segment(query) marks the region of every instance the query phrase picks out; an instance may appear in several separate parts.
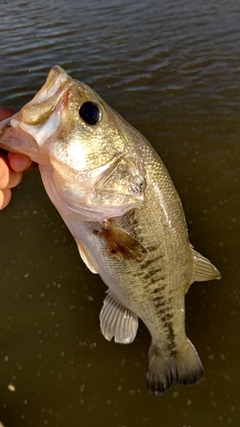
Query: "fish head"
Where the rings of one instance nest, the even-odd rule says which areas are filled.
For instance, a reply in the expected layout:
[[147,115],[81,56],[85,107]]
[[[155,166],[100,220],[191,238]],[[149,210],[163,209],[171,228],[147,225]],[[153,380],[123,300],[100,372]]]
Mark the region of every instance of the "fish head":
[[0,146],[7,149],[27,155],[33,160],[39,164],[41,173],[48,176],[47,180],[52,181],[47,190],[52,201],[57,198],[63,205],[76,212],[85,212],[88,220],[99,220],[120,216],[129,210],[142,204],[144,199],[145,185],[145,173],[140,141],[143,137],[126,122],[93,90],[85,84],[73,79],[59,66],[55,66],[51,69],[44,85],[31,101],[24,106],[18,113],[2,125],[2,133],[0,137]]

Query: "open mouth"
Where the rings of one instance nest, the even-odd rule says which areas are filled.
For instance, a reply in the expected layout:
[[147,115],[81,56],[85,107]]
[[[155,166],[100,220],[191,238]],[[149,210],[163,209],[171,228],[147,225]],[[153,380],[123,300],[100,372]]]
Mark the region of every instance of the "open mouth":
[[40,164],[42,160],[42,153],[40,149],[48,138],[53,136],[60,128],[63,118],[63,114],[67,109],[68,102],[70,95],[70,87],[72,83],[71,77],[59,66],[56,66],[51,69],[43,86],[31,101],[27,104],[17,113],[13,116],[1,122],[0,127],[0,145],[3,149],[27,155],[33,160]]
[[60,107],[60,104],[64,104],[66,101],[66,93],[71,79],[65,71],[59,66],[54,66],[50,71],[48,75],[47,79],[45,83],[40,90],[31,101],[22,108],[19,115],[19,120],[27,124],[32,125],[42,125],[48,120],[50,116],[56,109]]
[[35,139],[39,146],[42,146],[48,138],[52,136],[58,129],[61,123],[61,113],[65,108],[68,102],[69,94],[69,88],[71,84],[71,77],[59,66],[54,66],[50,71],[46,81],[44,85],[31,101],[21,109],[18,115],[14,116],[10,123],[13,128],[20,128]]

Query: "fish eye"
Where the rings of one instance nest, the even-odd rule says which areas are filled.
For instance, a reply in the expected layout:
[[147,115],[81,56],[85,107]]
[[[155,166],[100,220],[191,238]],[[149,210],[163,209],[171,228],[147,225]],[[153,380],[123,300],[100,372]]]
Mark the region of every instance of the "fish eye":
[[94,125],[100,122],[101,120],[101,113],[99,108],[95,103],[88,101],[84,103],[83,103],[79,110],[79,114],[82,119],[88,124],[90,125]]

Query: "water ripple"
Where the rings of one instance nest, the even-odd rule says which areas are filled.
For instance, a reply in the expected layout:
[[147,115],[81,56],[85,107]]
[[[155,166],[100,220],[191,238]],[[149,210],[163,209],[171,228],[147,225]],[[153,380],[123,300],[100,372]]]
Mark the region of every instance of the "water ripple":
[[[191,91],[193,86],[198,88],[208,96],[222,97],[232,89],[239,89],[239,62],[236,56],[240,42],[239,22],[240,6],[233,0],[229,2],[222,0],[204,4],[199,0],[193,3],[185,0],[165,2],[154,0],[144,2],[108,0],[104,2],[104,6],[96,0],[87,3],[73,0],[69,2],[49,0],[27,2],[14,0],[10,3],[4,2],[1,8],[1,68],[0,75],[2,90],[2,103],[10,102],[19,106],[20,102],[31,97],[45,79],[48,69],[57,62],[77,77],[93,85],[98,90],[104,90],[108,86],[117,89],[123,86],[126,93],[133,93],[149,91],[153,99],[158,91],[169,93],[170,98],[174,94],[180,97]],[[215,84],[220,79],[222,84]]]

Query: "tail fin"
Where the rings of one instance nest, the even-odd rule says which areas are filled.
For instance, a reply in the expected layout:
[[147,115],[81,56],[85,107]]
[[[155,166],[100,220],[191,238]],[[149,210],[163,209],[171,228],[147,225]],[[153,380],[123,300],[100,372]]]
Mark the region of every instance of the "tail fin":
[[199,357],[195,348],[189,339],[187,339],[181,348],[174,355],[167,357],[162,355],[160,349],[153,342],[151,345],[149,351],[149,366],[146,377],[147,385],[150,392],[156,395],[160,395],[167,391],[171,387],[173,383],[177,383],[187,385],[199,383],[203,376],[203,368]]

